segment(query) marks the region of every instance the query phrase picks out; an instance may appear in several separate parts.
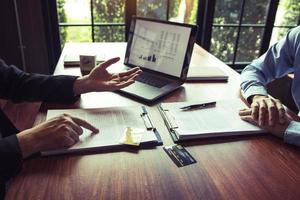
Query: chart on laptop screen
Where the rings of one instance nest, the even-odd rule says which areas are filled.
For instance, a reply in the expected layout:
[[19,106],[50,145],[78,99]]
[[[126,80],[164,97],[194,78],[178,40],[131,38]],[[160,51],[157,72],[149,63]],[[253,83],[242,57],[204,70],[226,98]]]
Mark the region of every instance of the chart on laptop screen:
[[191,29],[190,27],[185,27],[178,25],[168,24],[157,22],[148,21],[137,19],[136,21],[132,43],[130,51],[129,62],[131,64],[139,66],[171,75],[178,77],[180,77],[181,71],[185,56],[190,35]]

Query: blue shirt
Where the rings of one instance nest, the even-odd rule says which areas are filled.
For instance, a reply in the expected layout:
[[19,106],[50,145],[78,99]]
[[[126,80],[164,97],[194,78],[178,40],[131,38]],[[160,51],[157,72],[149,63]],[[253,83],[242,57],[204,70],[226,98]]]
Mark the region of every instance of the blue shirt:
[[[290,73],[294,72],[294,77],[291,90],[293,98],[299,110],[300,110],[300,26],[290,30],[287,34],[282,40],[275,44],[263,55],[254,61],[244,69],[241,75],[241,88],[244,96],[247,100],[250,96],[258,94],[263,95],[267,95],[266,85],[273,80],[284,76]],[[300,122],[292,121],[289,125],[284,135],[284,141],[288,143],[300,146]]]

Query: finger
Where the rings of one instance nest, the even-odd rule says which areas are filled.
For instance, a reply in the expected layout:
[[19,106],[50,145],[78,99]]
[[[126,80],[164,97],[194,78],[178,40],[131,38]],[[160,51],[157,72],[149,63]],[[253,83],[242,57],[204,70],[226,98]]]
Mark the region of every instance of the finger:
[[252,116],[254,120],[258,120],[259,112],[259,104],[257,102],[253,102],[251,105],[252,112]]
[[93,132],[94,133],[98,133],[99,131],[100,130],[86,121],[76,117],[71,117],[74,122],[83,127]]
[[130,79],[130,80],[116,84],[114,89],[117,90],[128,86],[134,83],[136,81],[132,79]]
[[275,100],[275,104],[277,108],[278,111],[279,121],[282,125],[283,124],[286,122],[285,111],[285,110],[282,104],[279,100]]
[[117,83],[113,85],[111,85],[111,89],[112,91],[114,90],[118,90],[128,86],[134,83],[136,78],[140,75],[137,75],[139,74],[135,75],[128,80],[120,82],[121,83]]
[[239,115],[242,116],[251,115],[252,113],[252,112],[251,108],[246,108],[244,109],[243,109],[239,111]]
[[111,65],[119,61],[121,59],[119,57],[115,57],[115,58],[110,59],[100,64],[101,68],[104,69],[105,69]]
[[77,124],[73,121],[71,116],[66,116],[68,121],[68,123],[67,123],[78,135],[82,135],[83,131],[83,129]]
[[69,147],[75,144],[75,142],[73,138],[68,136],[66,136],[62,142],[62,146],[65,147]]
[[79,140],[79,136],[73,129],[69,129],[71,130],[67,133],[69,133],[68,136],[73,139],[74,142],[72,143],[74,144],[78,142]]
[[136,67],[134,68],[124,72],[119,73],[119,75],[120,77],[127,76],[134,73],[139,72],[139,71],[142,72],[142,70],[138,67]]
[[263,100],[259,102],[259,111],[258,122],[260,126],[264,126],[265,124],[267,112],[267,106],[264,100]]
[[246,115],[248,116],[241,116],[241,119],[252,124],[256,126],[258,126],[257,121],[255,121],[251,115]]
[[277,112],[278,112],[274,102],[272,99],[266,99],[265,101],[267,106],[268,114],[268,125],[272,127],[273,126],[277,123],[277,116],[278,116]]
[[127,76],[120,77],[120,81],[126,81],[133,78],[135,79],[142,73],[138,71],[134,73]]

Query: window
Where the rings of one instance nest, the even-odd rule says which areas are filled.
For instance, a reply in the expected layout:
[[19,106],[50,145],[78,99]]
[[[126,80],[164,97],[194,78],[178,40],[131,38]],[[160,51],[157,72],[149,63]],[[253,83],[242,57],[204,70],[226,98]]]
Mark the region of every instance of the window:
[[299,25],[300,4],[299,0],[57,0],[57,4],[62,45],[66,42],[113,42],[126,41],[126,31],[129,28],[131,15],[136,15],[140,16],[186,23],[198,24],[199,28],[197,43],[217,57],[231,66],[235,69],[241,69],[263,53],[273,44],[285,35],[288,29]]
[[[126,26],[125,19],[126,12],[130,12],[126,7],[125,3],[131,4],[135,1],[115,0],[58,0],[57,3],[61,40],[62,45],[66,42],[112,42],[125,41],[125,30]],[[196,23],[197,5],[197,0],[177,0],[173,1],[169,0],[136,0],[136,10],[133,14],[140,16],[149,17],[159,19],[165,19],[179,22]]]
[[[297,0],[251,0],[215,0],[213,21],[210,42],[206,47],[211,53],[237,70],[241,69],[251,62],[254,59],[258,57],[268,49],[270,45],[278,41],[281,37],[285,35],[288,29],[295,27],[299,24],[300,2]],[[275,15],[277,16],[274,24]]]
[[125,0],[58,0],[57,4],[58,10],[60,31],[62,44],[66,42],[108,42],[125,41],[125,14],[124,16]]
[[278,7],[275,20],[274,26],[270,43],[270,47],[272,45],[282,38],[287,32],[290,29],[297,26],[298,23],[299,25],[299,20],[300,4],[299,0],[281,0]]

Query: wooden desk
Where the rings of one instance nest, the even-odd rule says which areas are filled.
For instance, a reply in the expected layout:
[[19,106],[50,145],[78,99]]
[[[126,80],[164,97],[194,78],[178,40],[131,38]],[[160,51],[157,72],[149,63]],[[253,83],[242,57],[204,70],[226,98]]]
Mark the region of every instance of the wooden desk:
[[[115,152],[87,155],[69,155],[43,158],[39,157],[24,161],[23,169],[19,175],[13,179],[7,193],[6,199],[154,199],[286,199],[300,199],[300,149],[284,144],[280,139],[268,135],[262,136],[243,137],[222,139],[200,140],[183,144],[196,159],[198,163],[178,169],[161,147],[139,151]],[[229,74],[229,83],[192,83],[184,84],[184,88],[173,93],[163,100],[168,102],[175,101],[202,100],[208,98],[222,99],[229,98],[234,98],[238,95],[239,81],[239,75],[223,63],[196,45],[191,62],[198,63],[200,67],[206,65],[218,65]],[[84,108],[134,104],[138,103],[114,93],[103,92],[83,95],[80,101],[75,105],[69,106]],[[67,53],[92,50],[101,52],[105,51],[108,58],[115,56],[124,56],[125,43],[102,43],[100,44],[67,44],[62,54]],[[155,112],[154,123],[159,129],[165,146],[173,143],[158,113]],[[79,68],[63,69],[62,56],[56,68],[55,74],[79,74]],[[150,107],[151,111],[157,111],[155,107]],[[43,112],[39,118],[43,118]]]

